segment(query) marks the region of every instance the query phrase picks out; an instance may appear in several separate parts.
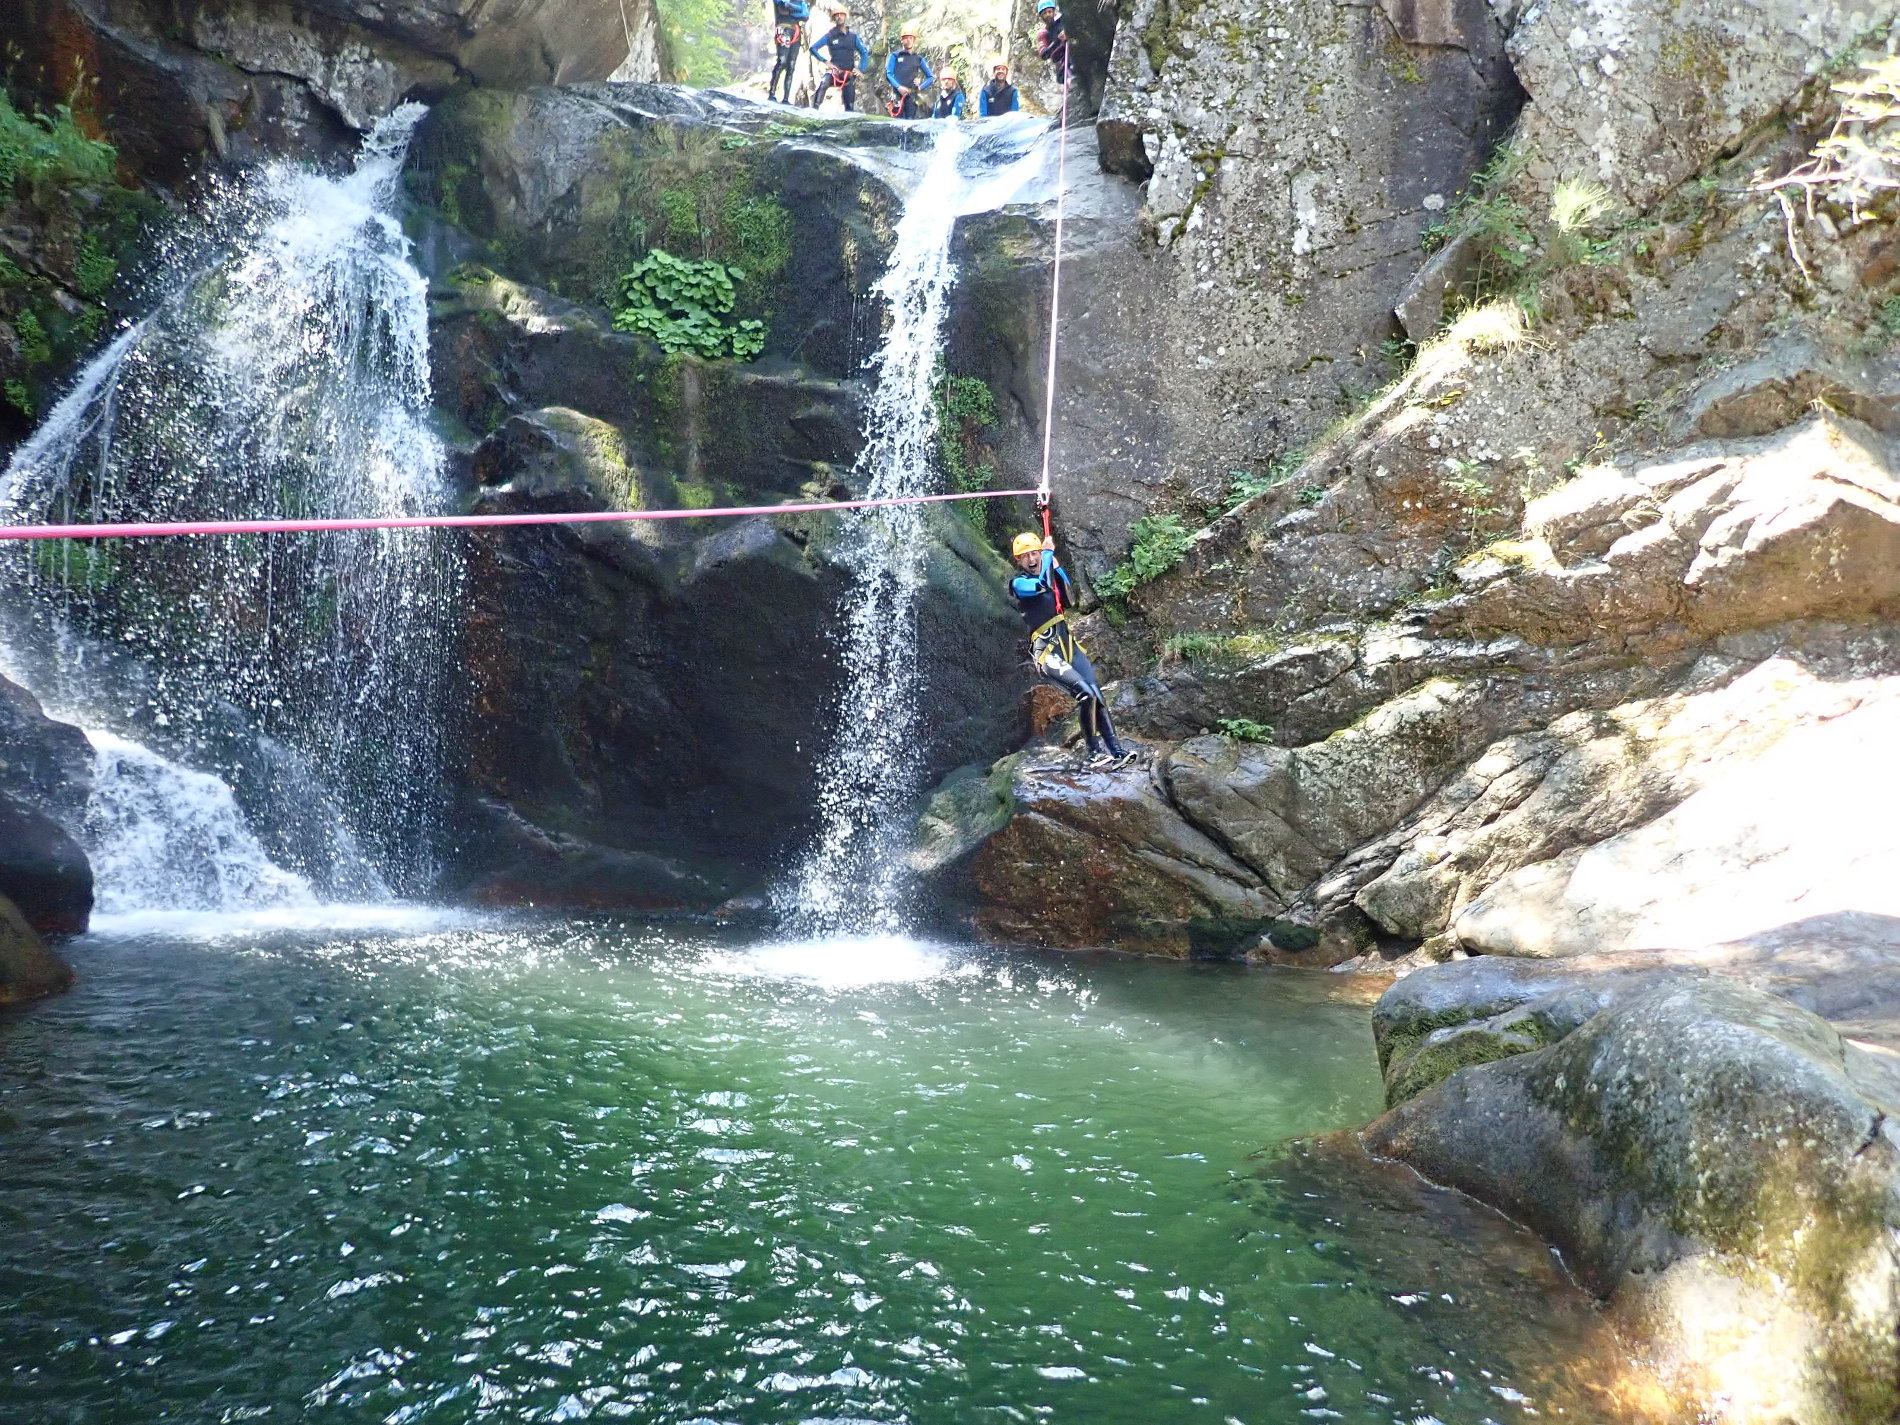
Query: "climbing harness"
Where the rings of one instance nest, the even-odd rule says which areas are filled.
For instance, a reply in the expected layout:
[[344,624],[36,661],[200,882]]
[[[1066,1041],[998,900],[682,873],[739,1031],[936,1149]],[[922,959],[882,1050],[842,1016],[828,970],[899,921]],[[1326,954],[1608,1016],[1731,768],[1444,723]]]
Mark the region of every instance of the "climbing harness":
[[483,515],[409,516],[353,519],[259,520],[47,525],[0,525],[0,540],[94,539],[345,531],[390,529],[470,528],[795,514],[983,499],[1024,497],[1036,494],[1035,490],[1021,489],[741,507],[628,511],[547,512]]

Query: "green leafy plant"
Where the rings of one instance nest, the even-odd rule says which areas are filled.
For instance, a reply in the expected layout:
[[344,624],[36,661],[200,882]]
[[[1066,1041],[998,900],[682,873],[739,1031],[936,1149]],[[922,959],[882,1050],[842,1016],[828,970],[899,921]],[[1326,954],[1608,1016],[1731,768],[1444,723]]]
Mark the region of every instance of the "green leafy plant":
[[[996,466],[982,458],[987,452],[981,434],[996,424],[995,398],[986,383],[976,378],[952,376],[940,365],[932,388],[939,461],[955,492],[971,492],[987,488],[993,482]],[[975,530],[982,532],[987,526],[987,502],[973,501],[959,503],[957,513]]]
[[1220,719],[1216,725],[1219,732],[1228,737],[1247,742],[1270,742],[1273,732],[1271,725],[1243,717]]
[[107,588],[117,578],[118,566],[110,541],[81,541],[60,539],[35,542],[33,549],[34,570],[41,579],[75,591],[96,592]]
[[114,179],[118,154],[111,144],[87,137],[78,127],[68,106],[58,106],[50,114],[31,116],[20,113],[5,93],[0,91],[0,191],[22,186],[35,187],[43,184],[111,183]]
[[755,320],[732,321],[729,317],[736,299],[735,282],[744,280],[743,270],[715,262],[678,258],[662,249],[654,249],[619,280],[622,305],[613,318],[616,329],[649,335],[669,354],[689,353],[709,359],[731,357],[748,361],[763,352],[766,336],[765,323]]
[[118,274],[117,258],[102,248],[96,236],[88,234],[82,243],[74,265],[74,281],[80,292],[87,296],[96,298],[104,295]]
[[1194,539],[1179,515],[1145,516],[1134,523],[1130,530],[1133,537],[1128,556],[1098,584],[1098,591],[1107,599],[1124,599],[1136,588],[1152,581],[1179,565]]

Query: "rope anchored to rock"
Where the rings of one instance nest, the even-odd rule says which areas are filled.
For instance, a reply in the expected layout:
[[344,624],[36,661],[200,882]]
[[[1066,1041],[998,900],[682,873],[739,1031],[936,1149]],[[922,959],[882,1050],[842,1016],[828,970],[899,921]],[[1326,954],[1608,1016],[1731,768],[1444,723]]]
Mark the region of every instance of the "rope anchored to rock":
[[396,529],[472,528],[507,526],[626,522],[630,521],[759,516],[829,512],[876,507],[1035,496],[1038,490],[1016,490],[964,492],[854,500],[699,509],[685,509],[408,516],[288,520],[237,520],[140,523],[42,525],[0,525],[0,540],[89,539],[292,533]]

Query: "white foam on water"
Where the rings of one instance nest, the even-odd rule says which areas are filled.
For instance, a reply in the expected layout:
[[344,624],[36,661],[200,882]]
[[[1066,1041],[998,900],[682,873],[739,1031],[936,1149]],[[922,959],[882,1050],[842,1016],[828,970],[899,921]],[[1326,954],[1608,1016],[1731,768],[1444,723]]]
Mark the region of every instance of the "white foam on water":
[[317,900],[307,879],[275,865],[248,825],[228,785],[213,775],[186,768],[141,745],[103,730],[87,731],[95,756],[93,787],[83,816],[83,837],[94,868],[98,911],[101,916],[160,911],[197,913],[312,906]]
[[91,921],[90,934],[114,938],[158,936],[204,942],[241,938],[250,939],[281,932],[306,933],[377,933],[417,935],[482,926],[488,918],[480,912],[418,905],[328,903],[315,903],[226,911],[205,911],[152,909],[96,914]]
[[918,983],[974,972],[974,963],[954,949],[896,934],[874,934],[776,942],[709,955],[702,963],[705,970],[728,976],[800,982],[827,990],[845,990],[884,985]]

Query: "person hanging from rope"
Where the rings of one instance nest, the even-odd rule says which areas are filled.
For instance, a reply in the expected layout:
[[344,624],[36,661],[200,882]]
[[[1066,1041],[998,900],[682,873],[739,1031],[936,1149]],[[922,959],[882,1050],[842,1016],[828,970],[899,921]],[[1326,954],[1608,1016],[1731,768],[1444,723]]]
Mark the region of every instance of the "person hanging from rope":
[[967,96],[961,88],[959,79],[955,72],[947,69],[938,76],[940,91],[932,116],[939,119],[961,119],[965,117],[967,106]]
[[1010,66],[1004,62],[998,62],[993,67],[991,80],[979,91],[978,98],[979,117],[989,117],[1016,112],[1020,109],[1019,91],[1009,80]]
[[805,22],[810,16],[810,0],[774,0],[774,66],[768,86],[768,98],[777,100],[780,75],[784,76],[784,104],[792,103],[795,66],[805,42]]
[[915,48],[919,35],[914,30],[906,30],[900,34],[900,48],[891,52],[887,61],[886,78],[896,96],[893,117],[911,119],[925,117],[927,112],[921,101],[921,92],[935,82],[928,60]]
[[1036,39],[1038,53],[1050,63],[1053,77],[1059,84],[1066,84],[1069,76],[1068,40],[1065,23],[1056,0],[1038,0],[1037,13],[1040,24]]
[[1136,761],[1136,754],[1125,749],[1117,739],[1093,666],[1075,638],[1066,615],[1072,597],[1069,577],[1055,557],[1053,537],[1025,532],[1013,539],[1012,555],[1021,572],[1011,579],[1010,590],[1030,631],[1031,655],[1040,676],[1067,691],[1076,702],[1088,751],[1086,769],[1098,771],[1120,770]]
[[809,47],[812,55],[826,60],[829,68],[825,81],[814,90],[812,108],[821,107],[825,98],[834,88],[841,90],[843,109],[848,113],[854,111],[857,76],[868,68],[870,52],[861,38],[849,29],[849,12],[841,7],[829,11],[834,26]]

